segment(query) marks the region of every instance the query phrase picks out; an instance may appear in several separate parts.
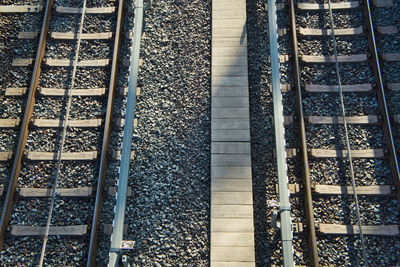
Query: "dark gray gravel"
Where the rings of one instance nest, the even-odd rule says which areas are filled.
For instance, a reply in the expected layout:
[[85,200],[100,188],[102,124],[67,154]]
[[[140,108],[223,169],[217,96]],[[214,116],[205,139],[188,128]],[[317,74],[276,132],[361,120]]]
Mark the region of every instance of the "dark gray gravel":
[[129,183],[135,187],[135,198],[129,200],[127,212],[128,233],[124,238],[137,241],[136,248],[129,255],[132,264],[139,266],[204,266],[208,265],[209,247],[209,202],[210,108],[210,37],[211,1],[196,2],[188,1],[156,1],[147,13],[146,22],[146,35],[142,43],[144,64],[140,72],[142,88],[142,94],[137,102],[137,114],[139,121],[133,144],[137,157],[132,165]]

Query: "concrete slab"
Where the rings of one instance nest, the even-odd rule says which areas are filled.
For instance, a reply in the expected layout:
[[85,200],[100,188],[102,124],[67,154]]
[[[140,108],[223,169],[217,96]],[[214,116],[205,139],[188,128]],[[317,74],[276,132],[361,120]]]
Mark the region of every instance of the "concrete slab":
[[252,205],[211,205],[211,219],[216,218],[252,218],[253,216],[253,212]]
[[241,166],[239,167],[212,167],[211,170],[211,179],[251,179],[252,175],[252,172],[251,167],[247,167]]
[[211,181],[211,191],[214,192],[252,192],[252,183],[250,179],[215,179]]
[[250,131],[248,130],[212,130],[211,135],[211,140],[212,142],[225,141],[229,142],[230,141],[245,142],[249,142],[250,140]]
[[252,194],[251,192],[212,192],[211,197],[211,202],[216,205],[239,205],[237,204],[246,205],[253,205]]
[[[214,47],[212,50],[212,58],[226,56],[238,57],[242,57],[247,56],[247,46],[242,46],[240,47]],[[231,30],[231,31],[234,29],[220,29],[219,30],[224,31]],[[242,29],[242,34],[239,36],[243,36],[244,33]]]
[[244,66],[241,68],[247,68],[247,55],[245,56],[240,55],[236,56],[223,56],[213,57],[212,60],[212,65],[213,67],[220,66]]
[[212,96],[213,97],[236,96],[248,96],[248,87],[213,87],[211,92]]
[[230,118],[245,119],[249,119],[249,108],[211,108],[211,114],[212,118],[217,119],[223,118],[226,119]]
[[253,247],[254,245],[254,235],[252,232],[244,233],[221,232],[220,232],[216,232],[211,235],[211,247]]
[[232,219],[220,218],[216,218],[212,220],[211,221],[211,236],[212,236],[214,232],[253,232],[254,230],[254,224],[253,219]]
[[249,101],[248,97],[213,97],[212,100],[212,107],[221,108],[248,108],[249,106]]
[[245,154],[250,155],[250,143],[248,142],[212,142],[211,147],[211,153],[214,154]]
[[[242,66],[220,66],[216,67],[212,67],[212,78],[221,76],[225,78],[235,76],[248,76],[248,70],[246,67]],[[248,84],[244,85],[247,86],[247,85]]]
[[221,86],[234,87],[244,87],[248,86],[248,80],[247,76],[227,77],[221,76],[219,77],[213,77],[211,82],[212,86],[217,86],[217,87]]
[[245,119],[212,119],[211,122],[211,127],[212,131],[215,130],[249,130],[249,120]]
[[216,261],[232,261],[236,262],[245,261],[255,261],[255,256],[254,247],[211,247],[211,262]]

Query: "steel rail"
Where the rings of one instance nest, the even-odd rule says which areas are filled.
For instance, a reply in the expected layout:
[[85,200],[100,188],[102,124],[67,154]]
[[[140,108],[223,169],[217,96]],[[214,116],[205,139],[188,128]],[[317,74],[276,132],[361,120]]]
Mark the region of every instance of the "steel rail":
[[71,81],[70,87],[68,91],[68,97],[65,115],[65,119],[63,120],[61,142],[60,148],[57,154],[57,165],[56,174],[54,179],[50,205],[45,230],[41,252],[40,257],[39,267],[43,266],[47,245],[51,223],[57,191],[57,187],[59,178],[65,142],[68,129],[69,125],[68,126],[70,112],[72,101],[72,91],[75,86],[75,80],[79,57],[80,47],[86,9],[87,0],[83,0],[83,3],[78,35],[77,44],[75,51]]
[[369,0],[364,0],[364,13],[366,21],[368,32],[367,36],[369,41],[370,50],[372,58],[372,65],[376,83],[379,106],[383,119],[384,132],[389,152],[389,157],[394,183],[396,186],[396,194],[399,201],[400,201],[400,173],[397,155],[391,127],[390,118],[386,100],[385,92],[379,59],[375,36]]
[[95,205],[89,244],[89,249],[87,261],[87,267],[95,266],[95,264],[98,242],[98,228],[100,220],[102,206],[106,172],[107,170],[107,158],[111,132],[111,123],[113,112],[114,91],[116,87],[117,81],[118,64],[120,47],[120,40],[122,24],[124,0],[120,0],[118,6],[117,22],[116,27],[113,54],[109,87],[108,93],[107,108],[106,112],[102,145],[99,174],[97,181],[97,185]]
[[333,15],[331,6],[331,2],[332,1],[328,0],[329,13],[331,30],[331,35],[333,46],[334,52],[335,66],[339,91],[342,114],[344,130],[345,130],[345,137],[347,154],[347,158],[349,162],[350,169],[351,183],[352,181],[353,194],[355,199],[357,220],[358,229],[362,248],[363,259],[364,261],[364,266],[368,266],[368,259],[366,251],[364,238],[363,231],[361,225],[361,218],[358,197],[356,184],[355,179],[353,163],[350,144],[350,140],[349,136],[344,101],[342,85],[341,80],[340,69],[338,60],[338,56],[336,42],[335,32],[333,19]]
[[302,98],[302,92],[300,78],[300,69],[298,52],[298,48],[295,12],[294,0],[290,0],[289,4],[290,6],[291,32],[292,36],[291,41],[293,52],[293,61],[294,65],[293,72],[294,77],[293,81],[296,89],[296,107],[299,124],[299,130],[301,141],[302,160],[303,170],[302,174],[305,193],[306,219],[307,221],[308,237],[310,246],[311,264],[315,267],[319,266],[318,252],[313,207],[312,193],[308,154],[307,140]]
[[5,233],[10,217],[10,212],[11,212],[14,200],[14,195],[21,169],[22,163],[22,159],[26,144],[28,135],[28,128],[33,112],[36,91],[39,83],[39,79],[41,72],[41,63],[44,57],[47,36],[50,23],[54,0],[47,0],[38,44],[33,71],[28,93],[24,115],[21,126],[18,143],[14,159],[10,178],[4,204],[0,222],[0,249],[2,250],[4,245]]
[[111,245],[109,253],[109,259],[108,266],[118,266],[121,254],[121,247],[123,239],[123,232],[125,216],[127,190],[129,169],[130,169],[130,158],[132,142],[133,126],[136,102],[136,91],[138,76],[140,49],[140,44],[143,27],[143,21],[144,11],[143,0],[135,0],[134,21],[134,30],[132,40],[131,54],[130,63],[128,83],[128,90],[123,134],[121,158],[119,171],[118,184],[118,189],[116,197],[115,214],[113,222],[113,229],[111,237]]
[[276,153],[278,177],[279,197],[280,216],[281,220],[280,225],[283,260],[283,264],[285,267],[294,266],[293,256],[294,252],[293,247],[293,239],[290,202],[289,197],[290,194],[288,186],[287,166],[286,157],[283,110],[281,84],[280,81],[280,68],[278,46],[277,22],[276,5],[276,0],[268,0],[268,13],[269,35],[270,46],[271,72],[273,99],[274,121],[275,131]]

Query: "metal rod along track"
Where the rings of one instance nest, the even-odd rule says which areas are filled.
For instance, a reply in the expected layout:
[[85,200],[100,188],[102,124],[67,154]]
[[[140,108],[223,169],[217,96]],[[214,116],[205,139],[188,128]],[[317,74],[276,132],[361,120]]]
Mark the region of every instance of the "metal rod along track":
[[116,197],[115,216],[113,222],[113,229],[111,237],[111,245],[109,255],[109,261],[108,266],[118,266],[121,254],[121,247],[123,239],[123,229],[125,217],[126,200],[128,180],[128,176],[130,167],[130,156],[132,141],[133,127],[136,99],[136,89],[137,85],[139,64],[140,44],[143,27],[143,15],[144,11],[143,0],[135,0],[134,25],[134,31],[132,39],[132,43],[130,65],[128,83],[128,89],[123,136],[121,158],[118,181],[118,189]]
[[39,79],[41,72],[41,63],[44,57],[47,36],[50,24],[54,0],[47,0],[46,6],[37,51],[34,65],[32,78],[30,84],[24,115],[20,131],[18,143],[14,159],[6,197],[4,204],[0,222],[0,249],[3,249],[5,231],[9,221],[14,199],[14,195],[22,165],[22,158],[26,145],[28,134],[28,127],[33,113],[36,91],[39,83]]
[[304,114],[303,111],[302,92],[300,80],[300,71],[298,51],[297,35],[294,0],[290,0],[289,4],[290,6],[291,32],[292,34],[291,43],[293,51],[293,60],[294,66],[293,70],[294,80],[294,85],[296,89],[296,107],[299,125],[301,144],[303,171],[303,179],[305,191],[306,218],[307,222],[308,235],[310,247],[311,262],[312,266],[317,267],[319,262],[315,226],[313,207],[311,183],[309,167],[308,152],[306,135]]
[[281,86],[280,81],[280,70],[278,46],[277,21],[276,8],[276,0],[268,0],[268,12],[269,30],[270,48],[271,68],[274,118],[277,164],[279,192],[279,200],[280,216],[281,220],[280,225],[283,259],[283,264],[285,267],[294,266],[293,257],[294,252],[292,239],[293,238],[289,196],[287,169],[286,157],[283,110]]
[[394,143],[389,113],[386,100],[385,93],[382,76],[381,72],[379,59],[374,30],[369,0],[364,0],[364,16],[366,20],[367,28],[367,33],[370,49],[372,60],[372,65],[376,83],[379,106],[383,120],[383,126],[385,137],[387,144],[389,153],[389,157],[394,183],[396,186],[396,194],[399,201],[400,199],[400,173],[396,151],[395,145]]

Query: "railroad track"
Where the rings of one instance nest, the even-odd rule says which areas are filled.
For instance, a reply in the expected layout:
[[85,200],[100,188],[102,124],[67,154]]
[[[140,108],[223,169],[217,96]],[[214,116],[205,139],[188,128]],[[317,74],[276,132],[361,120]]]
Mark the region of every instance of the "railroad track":
[[[98,237],[103,243],[106,236],[112,233],[112,212],[105,214],[100,221],[104,197],[106,206],[114,205],[113,199],[117,193],[115,177],[106,177],[107,173],[117,173],[121,153],[120,146],[127,89],[130,59],[119,56],[120,49],[128,51],[133,34],[133,3],[129,1],[119,1],[114,6],[105,1],[93,5],[82,0],[79,6],[62,6],[50,0],[38,6],[0,6],[1,16],[15,22],[22,17],[27,25],[31,22],[33,26],[20,27],[5,37],[22,46],[14,48],[16,55],[9,64],[2,97],[10,112],[3,112],[0,124],[4,134],[9,136],[9,146],[0,153],[2,163],[7,171],[9,182],[4,184],[4,202],[0,228],[0,239],[3,250],[2,262],[7,265],[29,264],[40,265],[44,264],[95,265]],[[129,157],[133,159],[133,153],[128,151]],[[65,243],[71,249],[66,252]]]
[[[396,81],[382,78],[381,66],[393,61],[398,61],[399,54],[377,49],[376,40],[386,34],[394,34],[395,27],[375,27],[370,10],[371,7],[391,5],[390,1],[358,2],[291,2],[278,4],[278,32],[281,42],[280,61],[284,68],[282,89],[285,103],[293,103],[289,98],[295,99],[296,110],[293,106],[285,107],[285,122],[288,133],[298,133],[299,140],[288,139],[287,157],[289,164],[289,176],[298,176],[290,179],[289,189],[291,196],[295,241],[295,263],[315,266],[324,265],[339,265],[351,263],[357,265],[392,265],[397,263],[398,252],[388,253],[384,247],[399,247],[399,171],[396,147],[393,136],[392,124],[396,123],[396,114],[387,109],[388,98],[384,95],[397,86]],[[310,251],[304,251],[301,244],[302,234],[307,234]],[[295,170],[296,166],[302,168],[302,174]]]

